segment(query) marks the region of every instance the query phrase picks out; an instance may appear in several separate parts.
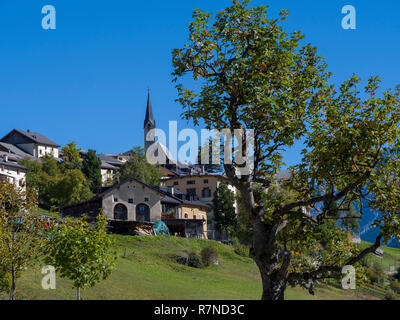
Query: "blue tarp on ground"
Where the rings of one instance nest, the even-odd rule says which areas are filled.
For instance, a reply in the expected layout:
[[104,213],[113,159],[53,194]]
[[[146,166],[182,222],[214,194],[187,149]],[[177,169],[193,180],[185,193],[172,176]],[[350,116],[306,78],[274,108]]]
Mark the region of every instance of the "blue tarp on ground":
[[156,221],[154,225],[154,231],[155,235],[167,234],[168,235],[170,234],[167,226],[164,222],[160,221]]

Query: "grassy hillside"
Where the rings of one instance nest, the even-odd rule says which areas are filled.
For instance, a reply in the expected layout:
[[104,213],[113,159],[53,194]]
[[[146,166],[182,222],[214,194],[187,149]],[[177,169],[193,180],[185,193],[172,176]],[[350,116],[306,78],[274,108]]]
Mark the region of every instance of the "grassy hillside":
[[[119,256],[117,268],[108,280],[102,282],[93,288],[83,289],[82,296],[86,299],[218,299],[231,299],[236,300],[259,299],[261,295],[261,283],[258,270],[253,261],[249,258],[242,257],[236,254],[233,248],[219,243],[195,239],[188,239],[163,236],[153,237],[134,237],[117,235],[115,246]],[[57,278],[57,290],[47,290],[41,289],[41,265],[26,271],[18,281],[17,286],[19,299],[75,299],[75,292],[71,287],[71,282],[64,279]],[[353,292],[331,287],[324,286],[317,288],[315,296],[311,296],[304,290],[300,288],[289,288],[286,292],[286,299],[355,299],[370,298],[376,291],[366,292]],[[194,250],[198,252],[211,242],[216,246],[219,256],[219,265],[212,266],[204,269],[197,269],[178,264],[175,260],[174,255]],[[390,249],[382,261],[390,265],[391,259],[400,259],[399,249]]]

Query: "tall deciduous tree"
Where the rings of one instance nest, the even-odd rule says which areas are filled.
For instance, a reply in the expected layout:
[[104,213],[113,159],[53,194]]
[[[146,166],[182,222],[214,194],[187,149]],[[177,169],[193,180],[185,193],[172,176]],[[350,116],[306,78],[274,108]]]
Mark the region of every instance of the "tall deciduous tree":
[[63,147],[61,151],[62,156],[64,161],[61,166],[62,170],[70,170],[81,169],[82,165],[82,162],[80,156],[80,150],[82,149],[78,149],[76,143],[74,142],[70,142],[70,143]]
[[40,249],[43,243],[42,233],[44,230],[44,223],[33,211],[36,207],[36,199],[34,193],[26,193],[21,189],[3,180],[0,184],[0,273],[5,277],[0,281],[3,288],[9,289],[10,295],[10,300],[16,300],[16,281],[22,272],[40,256]]
[[[379,78],[371,78],[365,88],[366,98],[361,98],[359,92],[359,79],[354,75],[337,90],[330,83],[325,61],[311,45],[302,45],[303,36],[301,32],[287,34],[282,26],[289,13],[283,10],[277,19],[268,18],[266,6],[251,7],[248,0],[234,0],[232,5],[214,16],[201,10],[195,10],[189,29],[189,41],[183,49],[173,49],[174,80],[177,84],[178,100],[184,108],[183,117],[199,124],[201,120],[210,129],[242,130],[243,153],[246,152],[246,129],[254,129],[254,171],[250,174],[237,175],[238,164],[224,164],[225,172],[240,193],[253,228],[253,240],[250,254],[259,268],[263,285],[262,299],[283,299],[287,285],[301,285],[313,293],[313,282],[328,277],[341,277],[342,266],[355,264],[367,254],[375,251],[383,241],[399,235],[398,213],[400,209],[400,159],[399,121],[400,117],[399,90],[389,90],[378,96]],[[314,230],[328,219],[328,210],[322,209],[325,200],[338,202],[338,210],[345,211],[349,203],[367,202],[370,207],[383,213],[375,222],[381,231],[374,244],[361,251],[346,241],[339,229],[334,240],[324,248],[337,254],[325,254],[318,246],[318,236]],[[276,199],[272,201],[262,201],[263,192],[255,192],[257,185],[268,189],[282,164],[282,151],[293,145],[301,137],[305,142],[301,161],[291,168],[291,176],[283,185],[295,192],[295,199]],[[194,89],[185,87],[183,81],[189,75],[202,83]],[[313,247],[308,252],[308,258],[304,259],[305,247]]]
[[51,228],[48,239],[45,244],[46,263],[55,267],[60,276],[67,278],[73,281],[73,285],[77,292],[77,299],[81,300],[80,290],[88,286],[92,287],[102,280],[107,279],[110,275],[115,267],[116,254],[111,250],[112,243],[112,239],[107,233],[107,218],[104,216],[99,216],[97,221],[90,226],[84,216],[80,218],[67,218],[63,220],[61,224]]
[[130,153],[130,157],[128,161],[124,163],[124,164],[118,173],[118,180],[122,181],[133,177],[147,184],[152,185],[160,185],[160,180],[161,174],[157,167],[147,162],[145,151],[142,147],[135,147]]
[[95,151],[93,150],[89,150],[83,161],[82,166],[82,172],[84,173],[88,180],[90,185],[90,188],[93,193],[97,193],[101,190],[102,184],[101,165],[101,161],[97,156]]

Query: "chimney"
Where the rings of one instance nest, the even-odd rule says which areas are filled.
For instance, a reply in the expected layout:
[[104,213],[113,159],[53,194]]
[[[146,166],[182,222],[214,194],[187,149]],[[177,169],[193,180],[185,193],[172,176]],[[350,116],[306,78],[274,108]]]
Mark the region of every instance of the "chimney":
[[167,189],[168,193],[171,193],[169,194],[174,195],[174,187],[172,187],[168,186]]

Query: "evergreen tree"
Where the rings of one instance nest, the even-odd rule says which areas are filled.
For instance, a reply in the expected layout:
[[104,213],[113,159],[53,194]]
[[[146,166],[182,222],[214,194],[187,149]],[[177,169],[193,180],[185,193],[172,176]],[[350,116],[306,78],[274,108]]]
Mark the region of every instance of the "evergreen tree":
[[235,197],[234,194],[228,187],[225,183],[221,183],[215,191],[212,203],[212,207],[214,215],[214,220],[216,227],[218,231],[227,231],[229,227],[237,225],[237,218],[234,205],[235,201]]
[[101,189],[102,185],[101,166],[101,161],[97,156],[95,151],[93,150],[89,150],[86,156],[83,161],[82,166],[82,171],[85,175],[88,180],[90,187],[91,191],[94,193],[98,193]]

